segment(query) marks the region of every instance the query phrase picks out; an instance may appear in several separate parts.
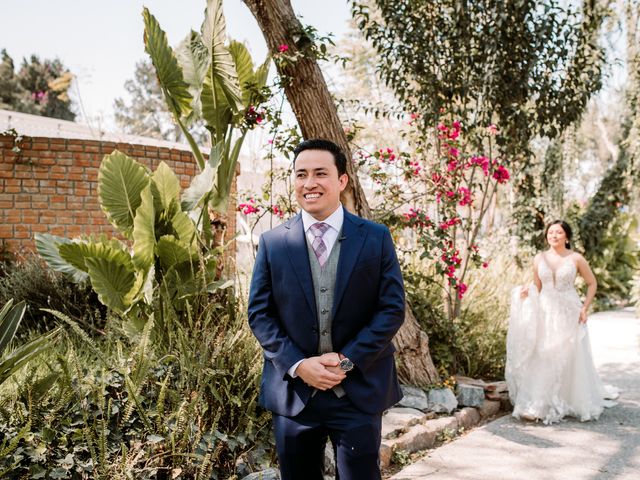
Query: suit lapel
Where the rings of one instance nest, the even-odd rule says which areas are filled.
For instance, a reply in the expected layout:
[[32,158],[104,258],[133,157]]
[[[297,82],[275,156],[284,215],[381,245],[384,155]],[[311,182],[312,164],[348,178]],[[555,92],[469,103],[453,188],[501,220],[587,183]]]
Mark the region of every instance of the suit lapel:
[[312,277],[309,260],[309,256],[307,244],[305,237],[303,224],[300,213],[287,224],[286,240],[287,250],[291,263],[301,285],[309,307],[314,314],[314,320],[317,320],[317,315],[315,297]]
[[345,292],[348,281],[355,266],[360,252],[363,246],[367,234],[366,229],[362,228],[364,222],[358,217],[351,214],[345,209],[344,212],[344,219],[341,239],[340,254],[338,262],[332,317],[335,318],[336,311]]

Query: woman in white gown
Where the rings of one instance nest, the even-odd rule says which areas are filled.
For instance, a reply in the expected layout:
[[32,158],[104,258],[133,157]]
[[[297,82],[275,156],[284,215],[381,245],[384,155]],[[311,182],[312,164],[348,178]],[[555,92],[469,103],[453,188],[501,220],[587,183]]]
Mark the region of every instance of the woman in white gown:
[[[511,311],[507,341],[507,358],[505,374],[511,399],[514,406],[513,417],[529,420],[540,420],[547,424],[559,421],[566,416],[573,416],[582,421],[597,419],[604,408],[616,404],[605,400],[617,396],[613,390],[607,391],[600,381],[593,362],[587,326],[587,311],[595,295],[597,287],[596,279],[584,257],[570,249],[571,229],[564,221],[557,220],[548,225],[545,234],[549,249],[536,255],[533,266],[534,285],[513,289],[511,301]],[[588,286],[586,299],[582,303],[574,286],[576,274],[580,274]]]

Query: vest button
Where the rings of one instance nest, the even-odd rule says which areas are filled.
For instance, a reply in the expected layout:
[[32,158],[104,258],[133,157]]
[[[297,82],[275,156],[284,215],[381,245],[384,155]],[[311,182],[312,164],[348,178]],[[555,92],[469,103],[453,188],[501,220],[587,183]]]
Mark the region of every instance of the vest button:
[[319,290],[323,293],[325,293],[327,290],[327,288],[323,287]]
[[322,309],[321,312],[321,314],[325,314],[329,311],[326,309]]
[[327,330],[324,330],[321,332],[322,336],[326,336],[328,334]]

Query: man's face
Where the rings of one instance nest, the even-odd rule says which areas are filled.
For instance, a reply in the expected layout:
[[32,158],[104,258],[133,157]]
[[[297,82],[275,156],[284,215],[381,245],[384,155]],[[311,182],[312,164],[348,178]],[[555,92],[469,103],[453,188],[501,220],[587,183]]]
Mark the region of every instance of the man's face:
[[339,175],[332,153],[322,150],[305,150],[299,154],[295,162],[295,188],[297,201],[301,208],[318,220],[324,220],[338,208],[340,201],[340,194],[347,185],[348,178],[346,174]]

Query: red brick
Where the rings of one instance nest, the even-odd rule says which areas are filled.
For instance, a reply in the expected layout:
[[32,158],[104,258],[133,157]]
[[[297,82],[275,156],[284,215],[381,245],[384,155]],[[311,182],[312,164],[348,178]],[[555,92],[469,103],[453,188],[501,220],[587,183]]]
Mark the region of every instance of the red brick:
[[68,145],[66,150],[70,152],[73,152],[84,151],[84,146],[81,144],[72,144]]
[[37,211],[41,211],[49,208],[49,204],[48,202],[38,201],[32,201],[31,204],[33,210]]
[[63,144],[51,144],[50,146],[50,150],[53,151],[62,151],[66,150],[67,147]]
[[35,223],[31,226],[31,231],[34,233],[38,232],[39,233],[44,233],[48,232],[49,228],[47,225],[37,223],[33,222]]

